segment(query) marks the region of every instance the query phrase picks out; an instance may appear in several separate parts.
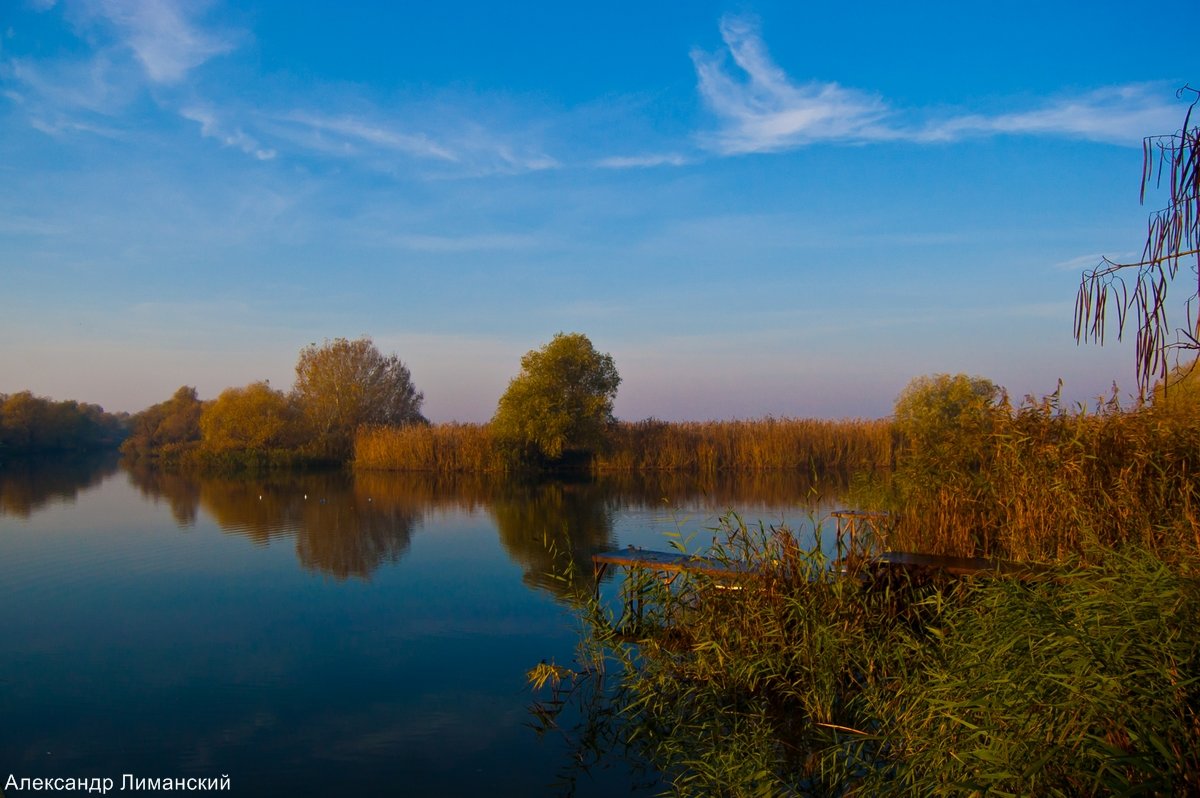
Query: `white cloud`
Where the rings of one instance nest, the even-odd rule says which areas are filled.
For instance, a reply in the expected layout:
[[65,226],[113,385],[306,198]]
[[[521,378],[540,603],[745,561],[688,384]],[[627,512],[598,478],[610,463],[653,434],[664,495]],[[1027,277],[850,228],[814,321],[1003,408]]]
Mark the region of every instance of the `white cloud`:
[[[822,140],[860,140],[895,137],[882,123],[889,113],[887,106],[876,96],[830,83],[811,82],[805,85],[795,85],[771,59],[754,23],[741,17],[724,17],[719,25],[728,53],[709,54],[696,50],[691,53],[703,99],[724,123],[710,144],[714,149],[729,154],[783,150]],[[745,79],[732,76],[726,68],[726,55],[732,58]]]
[[596,167],[611,169],[647,168],[661,166],[682,166],[690,163],[689,159],[677,153],[665,153],[661,154],[650,154],[634,156],[617,156],[602,158],[595,163]]
[[191,16],[202,6],[197,3],[182,3],[171,0],[99,0],[89,7],[92,13],[109,21],[116,29],[124,44],[131,49],[152,82],[166,84],[178,83],[192,70],[215,56],[234,50],[238,34],[218,33],[202,28]]
[[1136,257],[1137,253],[1129,252],[1121,253],[1098,253],[1082,255],[1053,264],[1052,269],[1066,271],[1076,271],[1093,268],[1100,264],[1104,258],[1117,262],[1121,262]]
[[14,94],[20,97],[22,105],[28,105],[31,113],[39,113],[44,116],[51,112],[84,111],[111,116],[121,111],[132,99],[134,93],[130,87],[130,70],[115,62],[103,51],[86,60],[40,63],[25,59],[13,59],[0,67],[0,76],[22,86],[25,91]]
[[301,111],[280,117],[280,121],[294,125],[311,135],[303,139],[313,148],[340,154],[355,154],[364,146],[398,152],[415,157],[455,162],[459,160],[458,156],[450,149],[422,134],[401,131],[382,123],[351,116],[330,117]]
[[201,136],[217,139],[225,146],[237,149],[260,160],[270,160],[276,156],[275,150],[262,147],[257,140],[247,134],[239,128],[231,132],[225,131],[213,110],[197,107],[189,107],[181,110],[180,114],[185,118],[198,123],[201,128]]
[[534,249],[544,243],[542,239],[534,235],[512,234],[487,234],[460,236],[443,236],[423,234],[399,234],[389,239],[396,245],[409,250],[433,253],[451,253],[485,251]]
[[1145,135],[1171,132],[1178,127],[1180,115],[1179,106],[1168,101],[1170,94],[1157,85],[1134,84],[1100,89],[1077,96],[1056,99],[1037,109],[990,116],[973,114],[956,117],[928,126],[917,137],[929,140],[952,140],[971,135],[1009,134],[1056,135],[1131,146],[1140,144]]
[[535,149],[510,143],[509,139],[478,122],[461,120],[456,110],[438,112],[412,107],[406,116],[425,120],[425,128],[436,132],[415,131],[375,114],[337,114],[318,113],[302,109],[276,115],[265,120],[261,127],[265,134],[276,136],[310,153],[357,160],[371,167],[391,172],[396,166],[396,156],[402,156],[444,167],[447,171],[426,176],[474,176],[498,173],[514,173],[559,168],[559,160]]
[[[1164,86],[1141,84],[1107,87],[1079,95],[1054,98],[1033,109],[991,115],[972,113],[930,119],[928,112],[896,110],[878,95],[828,82],[796,83],[771,59],[755,22],[741,17],[724,17],[719,25],[726,50],[715,54],[695,50],[692,55],[701,96],[720,121],[719,129],[701,138],[704,146],[723,154],[782,151],[825,141],[848,143],[894,140],[921,142],[951,142],[974,136],[1009,135],[1047,135],[1134,146],[1139,144],[1145,135],[1175,130],[1181,113]],[[737,74],[729,70],[729,58],[736,65]]]

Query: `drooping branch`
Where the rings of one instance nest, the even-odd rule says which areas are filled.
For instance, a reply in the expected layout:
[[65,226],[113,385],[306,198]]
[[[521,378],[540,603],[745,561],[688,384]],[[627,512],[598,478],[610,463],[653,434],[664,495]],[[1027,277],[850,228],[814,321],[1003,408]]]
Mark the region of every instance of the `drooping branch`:
[[[1103,344],[1110,296],[1116,308],[1118,340],[1123,337],[1131,315],[1136,327],[1135,354],[1139,392],[1144,396],[1156,380],[1166,381],[1171,354],[1186,351],[1200,352],[1200,317],[1197,313],[1197,301],[1200,297],[1200,128],[1191,121],[1200,99],[1200,91],[1185,85],[1177,96],[1195,95],[1186,112],[1181,129],[1175,134],[1146,137],[1143,147],[1143,171],[1140,199],[1144,203],[1148,189],[1161,188],[1165,178],[1169,189],[1169,204],[1149,216],[1146,239],[1140,260],[1123,264],[1105,258],[1094,268],[1084,272],[1076,300],[1075,339]],[[1167,300],[1169,288],[1184,265],[1190,266],[1196,281],[1183,306],[1187,326],[1171,331]]]

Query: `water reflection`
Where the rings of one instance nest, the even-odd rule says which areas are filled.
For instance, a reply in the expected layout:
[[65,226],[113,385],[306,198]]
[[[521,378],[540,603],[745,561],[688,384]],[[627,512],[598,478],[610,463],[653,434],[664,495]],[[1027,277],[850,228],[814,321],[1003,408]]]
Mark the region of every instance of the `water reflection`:
[[129,480],[140,492],[142,496],[156,503],[163,501],[167,503],[178,526],[185,528],[195,525],[200,494],[200,482],[192,476],[173,470],[164,470],[139,462],[122,461],[121,465],[127,473]]
[[193,524],[201,507],[225,532],[241,535],[261,546],[276,538],[294,537],[298,560],[305,568],[341,579],[368,579],[383,564],[397,564],[407,551],[414,531],[421,521],[424,511],[419,496],[368,480],[358,481],[351,475],[340,471],[312,473],[287,472],[248,476],[216,476],[129,469],[130,478],[146,495],[167,500],[180,526]]
[[560,774],[579,795],[629,795],[628,771],[619,763],[597,761],[588,775],[558,767],[587,765],[583,750],[553,733],[536,742],[527,731],[525,673],[541,659],[570,663],[578,631],[561,604],[573,598],[553,576],[574,568],[589,579],[592,551],[631,543],[660,547],[674,507],[692,530],[727,508],[743,509],[747,519],[797,518],[822,490],[797,474],[763,474],[734,477],[681,475],[519,482],[468,476],[436,479],[418,475],[282,472],[239,477],[186,474],[134,468],[114,474],[112,462],[92,470],[74,467],[0,473],[0,514],[42,514],[32,522],[0,520],[0,635],[13,649],[0,658],[1,760],[18,763],[20,776],[135,773],[196,776],[231,773],[244,794],[384,794],[400,782],[414,794],[547,794],[547,783]]
[[[755,517],[753,508],[814,508],[845,489],[845,476],[827,475],[820,481],[796,472],[757,472],[738,474],[626,474],[543,481],[497,479],[482,475],[434,476],[415,474],[328,472],[272,472],[254,475],[205,475],[124,464],[129,480],[147,499],[166,503],[180,528],[193,527],[202,512],[224,530],[262,546],[276,539],[294,538],[297,558],[305,568],[340,579],[369,579],[382,565],[398,563],[408,551],[413,535],[429,512],[486,513],[492,520],[505,553],[521,568],[525,585],[569,599],[566,576],[571,573],[577,589],[591,590],[591,553],[618,545],[614,519],[631,511],[651,511],[666,517],[672,508],[703,506],[717,511],[748,508],[748,517]],[[0,473],[0,511],[26,517],[51,500],[71,497],[112,475],[117,466],[111,459],[103,462],[27,465]]]
[[73,502],[81,492],[94,488],[118,469],[118,456],[114,453],[95,453],[90,455],[22,458],[0,464],[0,515],[9,515],[25,519],[52,502]]
[[509,556],[524,569],[523,583],[565,597],[571,585],[577,589],[590,589],[592,577],[591,554],[615,545],[613,526],[615,510],[620,504],[620,496],[605,483],[590,482],[559,482],[514,484],[494,498],[489,510],[496,524],[500,540]]

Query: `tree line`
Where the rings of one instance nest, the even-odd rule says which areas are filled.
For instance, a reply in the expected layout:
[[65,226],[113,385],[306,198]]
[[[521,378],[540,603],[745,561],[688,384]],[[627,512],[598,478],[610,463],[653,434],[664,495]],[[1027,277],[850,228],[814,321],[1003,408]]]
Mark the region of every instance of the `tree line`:
[[59,401],[36,396],[27,390],[10,395],[0,394],[0,462],[14,456],[37,454],[93,451],[116,448],[126,436],[128,415],[106,413],[101,406],[71,400]]
[[396,355],[384,356],[368,336],[353,341],[341,337],[302,348],[298,359],[294,386],[286,393],[270,386],[266,380],[226,389],[213,401],[201,401],[194,387],[183,386],[171,397],[136,414],[130,419],[130,431],[120,450],[129,457],[163,463],[255,466],[344,461],[350,457],[355,429],[365,424],[396,425],[428,423],[420,411],[424,395],[414,387],[409,369]]

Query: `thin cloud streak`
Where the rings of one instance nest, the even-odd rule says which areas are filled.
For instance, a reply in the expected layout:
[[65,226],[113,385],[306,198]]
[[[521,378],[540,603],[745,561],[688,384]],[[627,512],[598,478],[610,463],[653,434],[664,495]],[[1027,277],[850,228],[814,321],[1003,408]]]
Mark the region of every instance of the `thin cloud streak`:
[[449,253],[533,250],[543,245],[545,241],[537,236],[516,234],[470,235],[456,237],[422,234],[399,234],[389,239],[398,247],[409,250],[430,253]]
[[1094,268],[1101,263],[1104,258],[1119,262],[1135,257],[1138,253],[1130,252],[1120,253],[1098,253],[1082,255],[1053,264],[1051,268],[1061,271],[1077,271]]
[[1056,100],[1036,110],[991,116],[969,115],[954,118],[928,127],[918,136],[923,141],[952,141],[973,135],[1009,134],[1056,135],[1114,144],[1132,146],[1139,145],[1147,132],[1168,132],[1178,127],[1179,107],[1162,100],[1169,94],[1158,87],[1142,84],[1097,89],[1077,97]]
[[661,166],[683,166],[693,162],[684,156],[676,153],[664,153],[633,156],[617,156],[602,158],[594,164],[599,168],[610,169],[651,168]]
[[360,151],[363,146],[393,151],[419,158],[427,158],[451,162],[459,162],[459,156],[448,148],[422,134],[412,134],[396,130],[384,124],[350,116],[330,117],[299,111],[278,117],[280,122],[297,126],[311,135],[298,139],[331,153],[354,154]]
[[701,98],[721,123],[716,131],[700,135],[701,145],[722,155],[779,152],[822,142],[857,144],[879,141],[952,142],[967,138],[1005,134],[1059,136],[1136,147],[1148,131],[1170,131],[1177,125],[1178,106],[1162,99],[1170,94],[1157,85],[1135,84],[1103,88],[1079,95],[1054,99],[1035,109],[994,115],[966,114],[922,121],[919,112],[901,112],[878,95],[828,82],[795,83],[771,58],[755,21],[747,18],[726,16],[719,22],[725,49],[717,53],[691,52]]
[[196,107],[189,107],[181,110],[180,115],[199,124],[202,136],[215,139],[221,142],[224,146],[237,149],[260,160],[272,160],[276,155],[276,151],[272,149],[261,147],[257,140],[247,134],[239,128],[231,132],[224,130],[220,122],[212,110]]

